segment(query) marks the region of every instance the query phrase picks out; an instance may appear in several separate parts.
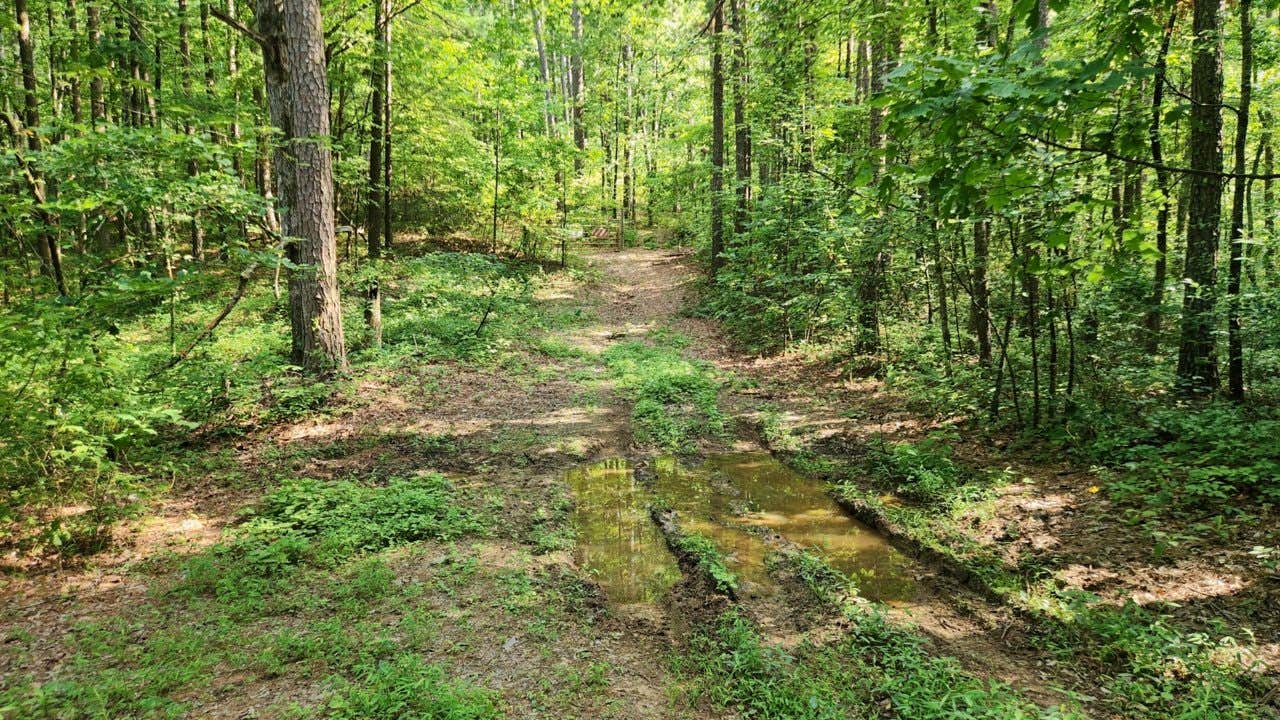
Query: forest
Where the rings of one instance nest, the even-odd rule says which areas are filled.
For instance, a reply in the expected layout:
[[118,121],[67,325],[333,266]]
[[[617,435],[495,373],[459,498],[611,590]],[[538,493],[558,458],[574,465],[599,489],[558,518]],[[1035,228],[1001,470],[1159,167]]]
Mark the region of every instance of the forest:
[[584,719],[1089,718],[1280,718],[1280,193],[1272,114],[1280,111],[1280,2],[1264,0],[252,0],[5,0],[0,24],[0,720],[88,718]]

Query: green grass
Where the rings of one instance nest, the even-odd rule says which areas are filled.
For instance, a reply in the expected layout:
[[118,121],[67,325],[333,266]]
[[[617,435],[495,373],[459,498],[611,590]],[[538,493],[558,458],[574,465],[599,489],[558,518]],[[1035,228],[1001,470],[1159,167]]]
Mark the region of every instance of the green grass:
[[194,700],[216,695],[215,678],[236,677],[250,683],[288,676],[295,682],[318,684],[332,700],[331,717],[382,717],[374,710],[404,707],[404,717],[483,718],[498,717],[489,693],[446,678],[443,668],[420,660],[437,630],[437,613],[416,602],[426,589],[417,580],[403,581],[388,563],[384,552],[422,540],[447,541],[482,532],[484,527],[440,475],[392,480],[383,487],[298,479],[269,494],[224,542],[179,562],[153,588],[153,598],[116,617],[79,622],[66,640],[70,655],[47,680],[31,676],[6,678],[0,689],[0,718],[167,718],[191,712]]
[[690,451],[699,437],[722,435],[726,430],[726,419],[717,406],[720,385],[708,364],[687,359],[680,350],[688,342],[673,333],[659,334],[654,338],[664,344],[654,345],[632,341],[613,346],[603,353],[603,359],[613,378],[633,403],[632,418],[641,439],[669,451]]
[[675,660],[676,669],[690,679],[693,697],[705,697],[715,705],[736,710],[743,717],[765,720],[831,720],[855,717],[893,717],[908,720],[931,720],[936,718],[1005,720],[1079,718],[1073,710],[1041,709],[1005,685],[968,676],[953,660],[928,655],[919,637],[887,623],[880,614],[859,610],[848,611],[849,630],[842,638],[825,645],[803,644],[791,652],[767,644],[753,625],[741,615],[731,611],[693,637],[689,654]]
[[731,594],[737,591],[738,577],[725,565],[724,556],[710,539],[694,533],[682,532],[671,542],[679,552],[694,560],[711,581],[718,591]]
[[415,720],[495,720],[503,716],[499,709],[496,694],[450,678],[439,664],[427,664],[417,654],[405,653],[371,665],[355,668],[355,680],[343,682],[328,706],[328,716],[334,720],[365,720],[371,718],[411,718]]

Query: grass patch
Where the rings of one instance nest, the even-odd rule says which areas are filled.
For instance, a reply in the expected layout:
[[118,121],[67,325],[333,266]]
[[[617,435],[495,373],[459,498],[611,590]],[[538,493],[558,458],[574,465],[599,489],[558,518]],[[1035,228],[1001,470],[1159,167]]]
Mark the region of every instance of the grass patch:
[[1182,631],[1165,622],[1158,612],[1132,604],[1117,608],[1088,593],[1060,590],[1050,569],[1028,554],[1017,568],[1007,563],[994,548],[975,542],[957,520],[973,509],[980,511],[983,499],[953,493],[943,505],[889,505],[857,481],[864,473],[861,468],[840,466],[812,456],[803,464],[822,469],[841,495],[886,519],[899,533],[964,569],[1007,603],[1042,619],[1043,642],[1065,662],[1087,663],[1111,679],[1104,702],[1125,717],[1222,718],[1241,719],[1265,716],[1266,710],[1259,701],[1266,691],[1255,686],[1258,682],[1241,664],[1228,661],[1238,653],[1229,627],[1223,626],[1211,634]]
[[370,666],[357,668],[355,680],[343,682],[328,706],[328,717],[334,720],[366,720],[372,718],[401,718],[417,720],[495,720],[502,717],[496,693],[448,677],[442,665],[425,663],[417,654],[406,653]]
[[734,611],[721,616],[715,625],[693,636],[689,655],[676,661],[676,668],[692,678],[694,697],[705,697],[717,706],[736,709],[742,716],[764,720],[834,720],[838,718],[889,716],[906,720],[987,718],[997,720],[1082,718],[1072,710],[1040,708],[1005,685],[968,676],[953,660],[928,656],[919,637],[889,624],[877,613],[854,610],[847,613],[852,627],[844,637],[823,646],[804,644],[790,652],[766,644],[750,622]]
[[711,581],[718,591],[731,595],[736,592],[738,585],[738,578],[725,564],[723,555],[711,540],[698,534],[682,532],[671,540],[678,552],[694,560]]
[[603,352],[603,358],[614,379],[633,403],[632,417],[641,439],[670,451],[690,451],[698,437],[721,435],[726,431],[726,419],[717,406],[719,384],[708,364],[686,359],[680,350],[684,343],[681,337],[670,333],[659,338],[667,341],[664,345],[651,345],[639,342],[627,342],[616,345]]
[[278,588],[299,564],[331,569],[360,553],[377,551],[418,540],[431,539],[449,540],[483,529],[474,513],[458,505],[448,481],[441,475],[433,474],[409,479],[394,479],[384,486],[368,486],[350,482],[325,482],[306,478],[289,482],[267,496],[227,541],[187,561],[179,591],[241,601],[257,599]]
[[[439,623],[435,612],[418,601],[428,589],[418,580],[399,577],[384,553],[423,540],[447,541],[486,530],[475,513],[463,507],[447,480],[437,474],[392,480],[383,486],[304,480],[291,481],[267,496],[224,542],[176,565],[176,576],[126,616],[78,623],[66,640],[69,656],[49,678],[11,677],[0,686],[0,718],[167,718],[192,714],[195,701],[226,703],[218,682],[255,683],[289,675],[295,683],[317,683],[332,700],[318,708],[274,708],[298,717],[342,717],[499,718],[493,694],[447,678],[444,667],[423,662]],[[459,572],[451,565],[441,565],[436,571],[451,578]]]

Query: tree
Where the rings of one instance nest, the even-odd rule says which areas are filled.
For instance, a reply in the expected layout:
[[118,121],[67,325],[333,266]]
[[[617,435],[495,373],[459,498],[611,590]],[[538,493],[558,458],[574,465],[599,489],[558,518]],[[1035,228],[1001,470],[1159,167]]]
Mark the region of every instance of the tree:
[[366,231],[369,257],[375,259],[380,256],[383,244],[385,212],[383,186],[384,181],[383,172],[385,131],[383,126],[389,122],[387,110],[389,75],[389,50],[390,0],[373,0],[373,27],[374,41],[373,64],[371,70],[372,84],[370,134],[368,157],[368,187],[366,193]]
[[1236,113],[1237,120],[1234,142],[1234,186],[1230,219],[1230,253],[1227,292],[1229,305],[1228,320],[1228,395],[1233,401],[1242,402],[1245,395],[1244,384],[1241,297],[1242,272],[1246,251],[1245,207],[1249,181],[1245,176],[1247,170],[1248,134],[1252,96],[1253,50],[1251,8],[1252,0],[1240,0],[1238,7],[1241,37],[1240,90]]
[[710,199],[711,233],[710,251],[711,259],[711,273],[713,278],[723,263],[724,239],[723,195],[724,161],[724,79],[723,56],[723,0],[709,0],[710,6],[711,62],[711,110],[712,114]]
[[1192,7],[1194,44],[1190,92],[1191,108],[1187,150],[1190,172],[1186,180],[1188,212],[1184,269],[1184,294],[1177,374],[1185,392],[1195,395],[1212,394],[1218,387],[1216,340],[1217,259],[1221,216],[1222,171],[1221,116],[1223,85],[1221,50],[1222,43],[1219,13],[1220,0],[1195,0]]
[[347,363],[336,272],[337,258],[334,222],[332,157],[329,147],[329,101],[322,19],[318,0],[257,0],[257,24],[262,46],[267,98],[272,122],[284,136],[275,148],[273,162],[282,210],[282,231],[286,239],[289,259],[297,266],[289,276],[289,298],[292,333],[292,362],[313,373],[345,369]]

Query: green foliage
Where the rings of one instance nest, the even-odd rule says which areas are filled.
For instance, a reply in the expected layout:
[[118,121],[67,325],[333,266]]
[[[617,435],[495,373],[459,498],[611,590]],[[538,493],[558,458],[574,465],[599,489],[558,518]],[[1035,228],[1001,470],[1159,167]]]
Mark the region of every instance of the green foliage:
[[289,482],[267,496],[236,531],[231,540],[187,561],[182,591],[228,599],[245,598],[253,602],[275,589],[300,565],[334,568],[353,556],[424,539],[452,539],[483,529],[475,514],[460,505],[445,477],[434,474],[411,478],[390,480],[385,486],[369,486],[345,481],[335,482],[301,479]]
[[1242,672],[1246,654],[1229,634],[1216,639],[1206,633],[1188,633],[1172,626],[1154,612],[1131,602],[1117,609],[1086,593],[1067,593],[1056,598],[1062,623],[1052,627],[1046,641],[1065,657],[1078,654],[1104,666],[1126,668],[1111,688],[1124,715],[1182,718],[1244,719],[1259,717],[1260,709],[1254,700],[1256,689],[1247,671]]
[[971,479],[971,473],[952,460],[950,443],[956,439],[952,433],[934,433],[917,443],[900,442],[875,450],[872,462],[878,463],[878,473],[890,482],[896,483],[895,492],[904,497],[925,503],[941,503],[949,501]]
[[766,561],[773,567],[783,568],[792,573],[816,597],[821,601],[828,604],[838,604],[849,596],[856,595],[856,583],[831,567],[818,553],[802,550],[783,555],[773,554],[766,557]]
[[801,645],[793,654],[765,643],[748,620],[733,612],[721,616],[713,627],[693,637],[689,669],[698,671],[695,691],[720,706],[734,707],[743,717],[784,720],[810,719],[819,720],[880,715],[887,709],[900,719],[921,720],[937,718],[1006,720],[1080,718],[1076,712],[1057,708],[1041,709],[1004,684],[970,677],[951,659],[933,657],[924,650],[921,638],[887,623],[880,614],[854,610],[847,615],[851,627],[846,635],[828,646]]
[[[539,326],[541,319],[531,308],[533,285],[529,266],[477,254],[463,253],[430,253],[420,257],[406,258],[395,263],[367,264],[351,275],[351,283],[357,285],[365,279],[379,279],[383,293],[384,347],[381,354],[372,354],[370,359],[381,362],[410,358],[420,361],[455,359],[475,362],[493,359],[516,338]],[[358,304],[349,304],[347,324],[355,326],[361,323]]]
[[417,654],[405,653],[371,667],[357,668],[354,681],[344,681],[336,695],[328,704],[329,716],[335,720],[363,720],[371,718],[411,718],[415,720],[494,720],[505,716],[499,711],[496,693],[475,687],[466,682],[449,678],[441,665],[427,663]]
[[838,484],[839,491],[879,513],[914,542],[952,561],[1009,603],[1041,618],[1046,644],[1060,654],[1063,662],[1091,663],[1113,678],[1106,703],[1125,717],[1245,718],[1258,716],[1257,694],[1245,664],[1231,628],[1222,623],[1210,632],[1192,632],[1169,623],[1154,610],[1131,603],[1119,608],[1085,592],[1060,590],[1047,569],[1030,556],[1025,566],[1009,567],[998,550],[975,541],[956,518],[975,509],[981,498],[965,500],[959,495],[942,507],[887,504],[852,481]]
[[1199,410],[1158,408],[1143,416],[1141,425],[1114,425],[1104,428],[1086,450],[1091,458],[1114,471],[1113,479],[1105,484],[1107,491],[1125,502],[1203,514],[1206,509],[1221,509],[1246,496],[1270,503],[1280,500],[1280,444],[1274,440],[1280,436],[1280,420],[1267,414],[1259,416],[1234,406],[1214,405]]
[[838,700],[844,694],[837,680],[811,675],[796,666],[794,659],[782,651],[764,644],[752,624],[737,613],[727,613],[719,618],[709,632],[694,635],[690,644],[692,669],[698,672],[696,692],[705,696],[718,706],[736,708],[745,717],[767,720],[832,720],[849,717]]
[[[172,475],[172,441],[241,433],[259,425],[293,421],[322,410],[351,389],[346,378],[305,378],[288,365],[287,311],[266,287],[254,286],[212,336],[170,370],[170,331],[180,347],[223,308],[232,278],[215,272],[182,274],[172,282],[150,270],[115,277],[114,284],[83,295],[76,304],[43,299],[11,304],[0,317],[0,479],[0,543],[36,556],[56,554],[66,557],[102,549],[111,523],[135,509],[163,479]],[[517,340],[528,337],[551,321],[533,310],[531,266],[473,254],[434,253],[343,270],[345,292],[377,278],[383,287],[384,347],[379,353],[365,347],[353,354],[354,367],[434,360],[493,361]],[[363,323],[360,302],[347,302],[344,323],[350,338]],[[234,256],[245,263],[261,258],[246,253]]]
[[679,350],[683,338],[669,337],[664,345],[651,345],[640,342],[626,342],[611,347],[603,353],[603,359],[620,387],[633,401],[632,417],[643,439],[667,450],[688,451],[699,436],[722,434],[725,430],[725,419],[717,405],[719,385],[707,364],[686,359]]
[[706,573],[718,591],[726,593],[734,593],[738,585],[738,578],[725,564],[723,555],[710,539],[694,533],[681,533],[673,542],[680,553],[695,560],[699,568]]

